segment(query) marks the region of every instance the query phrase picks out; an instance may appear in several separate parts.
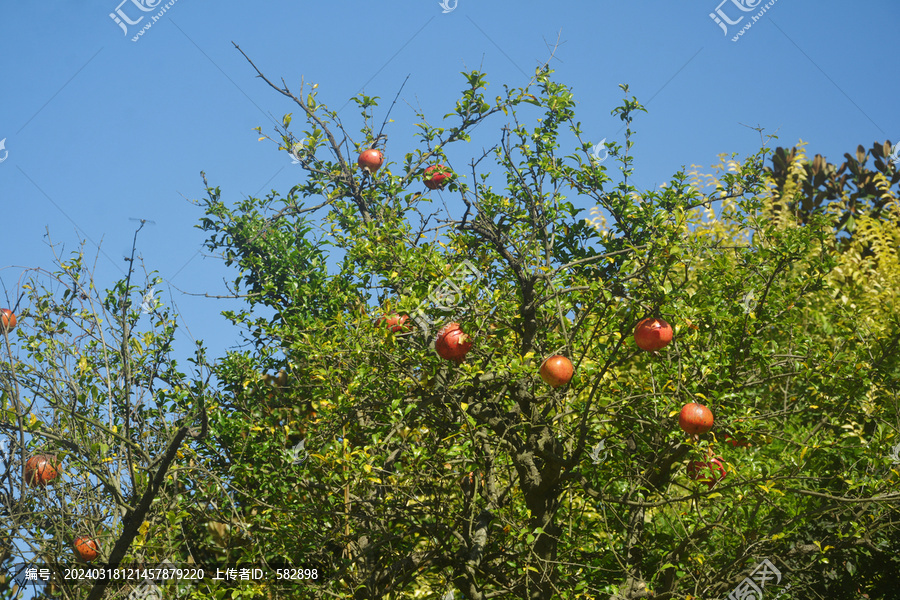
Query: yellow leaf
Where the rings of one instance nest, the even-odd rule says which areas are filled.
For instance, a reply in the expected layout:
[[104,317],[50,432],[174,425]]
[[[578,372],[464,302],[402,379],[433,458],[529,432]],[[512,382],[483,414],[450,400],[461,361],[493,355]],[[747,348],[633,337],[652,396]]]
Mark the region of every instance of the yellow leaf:
[[259,138],[258,141],[262,141],[262,140],[266,139],[267,136],[263,136]]
[[466,411],[468,407],[468,404],[466,403],[461,403],[461,409],[464,411]]

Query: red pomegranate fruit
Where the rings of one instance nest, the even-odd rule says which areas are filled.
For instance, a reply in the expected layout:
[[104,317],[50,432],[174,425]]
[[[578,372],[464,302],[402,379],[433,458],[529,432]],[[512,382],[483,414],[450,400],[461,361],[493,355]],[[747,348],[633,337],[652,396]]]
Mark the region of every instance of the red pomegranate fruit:
[[467,353],[471,350],[473,343],[470,337],[461,330],[459,323],[455,322],[450,322],[443,326],[436,336],[435,347],[436,351],[441,358],[454,361],[460,363],[464,360]]
[[679,425],[688,434],[696,435],[705,433],[712,429],[714,422],[713,414],[706,406],[696,403],[688,403],[682,409],[679,416]]
[[646,318],[637,323],[634,333],[634,338],[638,347],[646,351],[656,351],[661,349],[671,342],[673,335],[672,327],[664,320],[655,318]]

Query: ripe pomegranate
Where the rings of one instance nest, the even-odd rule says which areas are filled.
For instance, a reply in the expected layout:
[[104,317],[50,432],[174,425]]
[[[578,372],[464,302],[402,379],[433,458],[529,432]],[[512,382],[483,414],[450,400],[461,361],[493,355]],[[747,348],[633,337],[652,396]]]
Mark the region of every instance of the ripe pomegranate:
[[750,442],[744,439],[737,439],[730,435],[726,433],[724,436],[724,441],[728,442],[734,447],[748,447],[751,445]]
[[569,382],[573,376],[574,372],[574,368],[571,362],[567,357],[560,355],[554,355],[547,358],[540,367],[540,375],[543,381],[555,389]]
[[58,472],[57,468],[54,464],[54,457],[47,455],[36,455],[29,458],[26,462],[24,473],[25,482],[30,485],[43,487],[58,476]]
[[718,481],[722,480],[727,476],[727,472],[723,466],[721,457],[711,458],[709,462],[697,461],[693,461],[689,464],[687,469],[689,477],[702,483],[706,483],[709,488],[712,488]]
[[477,483],[481,489],[485,485],[483,476],[479,473],[477,476],[475,472],[469,472],[468,474],[464,475],[459,484],[464,494],[468,496],[472,495],[474,493],[476,484],[476,478],[481,480]]
[[9,309],[5,308],[0,309],[0,330],[7,332],[12,331],[16,327],[17,321],[16,315]]
[[453,172],[448,168],[441,164],[437,165],[433,165],[425,169],[423,181],[426,187],[432,190],[442,188],[450,178]]
[[712,412],[704,405],[692,402],[685,405],[682,409],[679,416],[679,425],[687,434],[702,434],[707,432],[713,427],[714,421]]
[[373,174],[383,165],[383,153],[376,149],[368,149],[361,153],[358,159],[358,163],[359,167]]
[[377,326],[388,326],[393,333],[408,331],[409,327],[406,323],[408,319],[408,315],[398,315],[395,313],[390,313],[379,318],[376,323]]
[[80,536],[75,539],[73,546],[76,554],[80,559],[86,562],[90,562],[94,560],[99,556],[100,548],[99,542],[95,539],[92,539],[85,536]]
[[435,343],[435,348],[439,356],[442,358],[460,363],[464,360],[467,353],[471,350],[473,343],[470,337],[461,330],[459,323],[455,322],[450,322],[443,326],[437,335]]
[[646,318],[637,323],[634,333],[634,338],[638,347],[646,351],[656,351],[661,349],[671,342],[673,335],[673,331],[670,325],[665,321],[661,319],[651,318]]

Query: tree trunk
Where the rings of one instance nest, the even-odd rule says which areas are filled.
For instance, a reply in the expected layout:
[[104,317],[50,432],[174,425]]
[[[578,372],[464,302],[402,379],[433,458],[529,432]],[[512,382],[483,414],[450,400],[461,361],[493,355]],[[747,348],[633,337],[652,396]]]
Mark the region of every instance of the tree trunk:
[[[529,565],[535,568],[527,572],[526,591],[520,596],[529,600],[550,600],[556,596],[555,588],[557,552],[561,529],[556,522],[556,518],[560,504],[561,492],[560,486],[561,466],[557,461],[540,459],[532,452],[528,451],[515,457],[515,464],[519,474],[526,504],[532,514],[529,524],[532,532],[539,527],[542,531],[536,534],[532,546],[532,552],[537,564]],[[560,457],[563,447],[553,436],[550,427],[542,427],[532,433],[529,440],[529,446],[537,448],[541,453],[548,452]]]

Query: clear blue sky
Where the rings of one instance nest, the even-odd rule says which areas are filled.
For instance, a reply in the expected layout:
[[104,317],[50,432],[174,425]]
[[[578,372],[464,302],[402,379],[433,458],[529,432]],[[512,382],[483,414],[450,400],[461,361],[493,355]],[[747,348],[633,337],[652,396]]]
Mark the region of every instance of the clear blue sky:
[[[801,139],[835,163],[858,145],[900,138],[899,85],[895,71],[900,4],[894,0],[866,2],[778,0],[736,43],[730,39],[766,3],[744,0],[757,9],[742,13],[731,0],[697,0],[690,2],[479,2],[460,0],[445,14],[437,1],[361,2],[202,2],[178,0],[135,42],[131,39],[165,3],[157,0],[47,0],[0,4],[0,136],[8,153],[0,152],[0,195],[3,217],[0,293],[14,299],[23,267],[52,267],[45,231],[69,251],[85,236],[90,262],[100,246],[96,282],[106,288],[125,273],[124,253],[130,248],[137,217],[156,221],[139,234],[139,250],[148,265],[165,279],[163,300],[175,303],[192,337],[205,339],[214,357],[236,343],[239,335],[218,313],[236,304],[182,293],[222,295],[235,273],[219,260],[199,254],[204,234],[193,227],[203,214],[184,198],[202,198],[201,169],[229,203],[275,189],[285,194],[303,174],[271,141],[258,142],[254,126],[271,135],[273,120],[296,108],[262,82],[231,44],[236,41],[267,75],[299,91],[301,77],[319,84],[319,99],[338,109],[360,90],[383,99],[378,122],[407,75],[411,76],[393,113],[387,158],[397,160],[413,147],[411,105],[419,106],[436,122],[450,110],[464,83],[458,72],[478,68],[488,73],[488,98],[527,81],[559,35],[561,43],[553,63],[557,78],[574,88],[585,138],[623,142],[622,123],[609,113],[622,98],[617,84],[626,83],[650,112],[635,121],[636,184],[645,190],[658,186],[683,166],[713,164],[719,153],[753,154],[761,144],[759,134],[743,125],[761,126],[780,137],[776,145],[791,146]],[[745,18],[726,33],[708,16],[718,8],[730,19]],[[476,144],[452,148],[459,165],[482,149]],[[118,9],[132,21],[145,17],[125,33],[109,15]],[[359,131],[358,113],[349,104],[340,114],[352,131]],[[184,329],[178,351],[183,358],[192,346]],[[459,202],[445,192],[443,198],[460,216]],[[157,7],[148,13],[137,10],[140,3]]]

